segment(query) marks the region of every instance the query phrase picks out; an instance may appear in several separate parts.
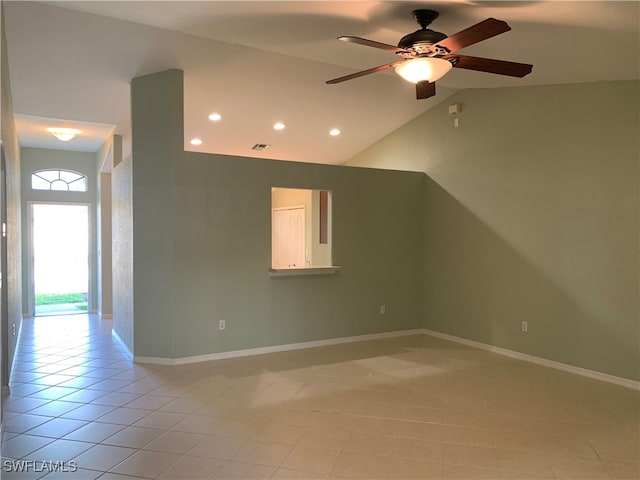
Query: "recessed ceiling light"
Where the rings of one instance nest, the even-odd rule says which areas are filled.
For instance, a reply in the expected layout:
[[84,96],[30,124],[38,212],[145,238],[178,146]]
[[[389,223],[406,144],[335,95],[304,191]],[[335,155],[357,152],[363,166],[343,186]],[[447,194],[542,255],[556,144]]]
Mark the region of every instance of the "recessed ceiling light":
[[278,122],[274,124],[273,127],[275,130],[283,130],[285,128],[285,124],[281,122]]
[[329,134],[332,136],[337,136],[341,134],[341,131],[339,129],[335,128],[331,130],[330,130]]
[[219,113],[212,113],[207,117],[212,121],[220,121],[222,117]]
[[194,138],[189,142],[193,145],[201,145],[203,143],[201,139],[197,138]]
[[61,141],[66,142],[71,140],[77,135],[81,133],[81,131],[76,129],[68,128],[47,128],[46,130],[54,136]]

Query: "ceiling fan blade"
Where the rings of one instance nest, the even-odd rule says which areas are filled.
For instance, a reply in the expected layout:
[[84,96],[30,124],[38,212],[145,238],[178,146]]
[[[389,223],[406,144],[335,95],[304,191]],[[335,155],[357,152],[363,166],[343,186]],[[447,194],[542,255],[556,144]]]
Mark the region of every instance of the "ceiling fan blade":
[[359,37],[349,36],[339,36],[338,40],[361,45],[368,46],[389,51],[394,53],[405,52],[408,50],[401,48],[392,45],[374,41]]
[[441,57],[448,60],[453,59],[453,67],[472,70],[521,78],[532,72],[533,65],[485,58],[484,58],[471,56],[451,54]]
[[390,69],[395,67],[400,64],[405,62],[407,60],[400,60],[395,62],[394,62],[383,65],[358,72],[326,81],[326,84],[334,84],[339,83],[356,78],[366,75]]
[[447,48],[450,52],[454,52],[463,48],[511,30],[509,26],[506,22],[492,18],[489,18],[483,21],[457,33],[450,36],[442,41],[438,42],[438,46]]
[[434,96],[436,92],[435,82],[421,81],[416,84],[416,96],[417,100],[424,99]]

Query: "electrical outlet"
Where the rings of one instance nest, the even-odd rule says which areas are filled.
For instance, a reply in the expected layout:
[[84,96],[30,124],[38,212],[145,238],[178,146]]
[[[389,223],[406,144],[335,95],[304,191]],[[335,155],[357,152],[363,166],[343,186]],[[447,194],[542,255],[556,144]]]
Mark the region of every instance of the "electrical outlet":
[[386,313],[386,307],[385,305],[381,305],[380,308],[380,313],[381,315],[385,315]]
[[522,321],[521,328],[522,332],[527,332],[528,330],[528,322],[526,321]]
[[226,326],[226,321],[224,320],[219,320],[219,330],[225,330]]

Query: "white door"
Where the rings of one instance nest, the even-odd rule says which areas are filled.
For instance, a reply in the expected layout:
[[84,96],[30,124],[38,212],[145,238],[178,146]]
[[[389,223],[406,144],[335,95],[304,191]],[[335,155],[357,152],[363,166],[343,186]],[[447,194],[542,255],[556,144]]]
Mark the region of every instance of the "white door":
[[282,268],[305,267],[305,208],[303,207],[283,208],[277,208],[272,210],[272,256],[273,268]]

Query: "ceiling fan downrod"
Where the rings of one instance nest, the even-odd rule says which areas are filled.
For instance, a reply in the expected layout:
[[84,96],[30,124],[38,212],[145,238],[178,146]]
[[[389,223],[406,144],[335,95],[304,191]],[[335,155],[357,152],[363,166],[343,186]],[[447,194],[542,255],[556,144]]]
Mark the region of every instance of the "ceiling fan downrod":
[[425,30],[427,26],[428,26],[440,15],[437,11],[426,9],[416,9],[412,13],[417,23],[420,25],[421,29]]

